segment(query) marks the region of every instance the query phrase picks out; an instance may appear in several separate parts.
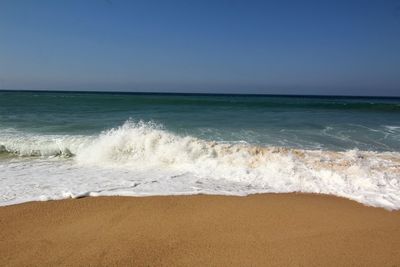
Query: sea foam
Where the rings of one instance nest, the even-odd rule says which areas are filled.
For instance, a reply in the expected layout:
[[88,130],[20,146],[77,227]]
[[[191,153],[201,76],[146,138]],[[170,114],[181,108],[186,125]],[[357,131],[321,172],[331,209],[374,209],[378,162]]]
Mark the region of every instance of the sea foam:
[[206,193],[213,194],[247,195],[251,193],[278,192],[300,192],[329,194],[349,198],[367,205],[392,209],[400,209],[400,152],[381,152],[350,150],[344,151],[308,150],[280,147],[260,146],[244,143],[223,143],[203,140],[195,137],[175,134],[154,123],[136,122],[127,121],[123,126],[103,132],[98,136],[36,135],[4,130],[0,136],[0,153],[11,155],[1,161],[0,188],[3,205],[35,200],[59,199],[89,195],[165,195]]

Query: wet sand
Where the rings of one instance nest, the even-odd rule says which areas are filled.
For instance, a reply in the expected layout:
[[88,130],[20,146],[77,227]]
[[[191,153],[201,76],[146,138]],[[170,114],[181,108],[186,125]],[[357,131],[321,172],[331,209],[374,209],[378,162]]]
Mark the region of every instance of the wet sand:
[[210,196],[124,197],[103,197],[27,203],[0,208],[0,266],[190,266],[339,266],[400,266],[400,212],[392,212],[379,208],[371,208],[349,200],[328,196],[300,194],[263,194],[244,197]]

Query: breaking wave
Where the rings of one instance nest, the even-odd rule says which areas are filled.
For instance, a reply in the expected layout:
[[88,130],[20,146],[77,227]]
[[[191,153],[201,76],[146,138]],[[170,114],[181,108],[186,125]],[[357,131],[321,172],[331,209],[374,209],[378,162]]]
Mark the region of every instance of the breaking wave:
[[[153,170],[188,174],[199,181],[203,179],[230,182],[243,185],[241,192],[246,192],[246,188],[252,188],[251,192],[299,192],[331,194],[348,198],[368,205],[393,209],[400,209],[400,152],[381,152],[350,150],[344,151],[308,150],[279,147],[255,146],[244,143],[224,143],[208,141],[189,136],[182,136],[165,130],[162,126],[152,123],[127,121],[123,126],[103,132],[99,136],[37,135],[17,133],[11,130],[0,132],[0,153],[20,157],[68,157],[75,165],[82,166],[140,171]],[[125,189],[120,195],[131,195]],[[98,192],[98,188],[92,188],[88,191]],[[221,195],[225,188],[220,188]],[[185,179],[184,175],[179,179]]]

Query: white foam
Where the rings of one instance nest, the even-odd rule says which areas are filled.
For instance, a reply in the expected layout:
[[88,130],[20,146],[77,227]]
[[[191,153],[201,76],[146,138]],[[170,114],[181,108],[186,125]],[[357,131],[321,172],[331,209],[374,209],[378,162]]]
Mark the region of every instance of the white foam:
[[[301,192],[330,194],[349,198],[368,205],[390,209],[400,209],[400,152],[371,152],[352,150],[343,152],[291,149],[279,147],[258,147],[243,143],[233,144],[210,142],[188,136],[180,136],[164,130],[160,126],[150,123],[139,123],[127,122],[121,127],[107,131],[96,137],[78,136],[37,136],[22,134],[1,134],[0,143],[6,151],[22,155],[42,155],[34,158],[13,158],[0,161],[0,192],[2,205],[24,202],[30,200],[58,199],[91,195],[157,195],[196,194],[200,193],[241,195],[266,192]],[[62,151],[67,151],[77,156],[70,158],[50,158],[42,156],[63,155]]]

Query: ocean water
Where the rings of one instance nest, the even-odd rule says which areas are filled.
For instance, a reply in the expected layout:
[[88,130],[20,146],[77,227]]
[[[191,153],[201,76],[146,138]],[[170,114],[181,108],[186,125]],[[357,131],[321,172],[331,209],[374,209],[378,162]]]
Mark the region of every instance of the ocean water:
[[45,200],[84,196],[115,195],[131,196],[201,194],[246,195],[253,193],[304,192],[329,194],[349,198],[367,205],[392,209],[400,209],[400,98],[380,98],[284,96],[207,95],[37,92],[0,92],[0,206],[35,200]]

